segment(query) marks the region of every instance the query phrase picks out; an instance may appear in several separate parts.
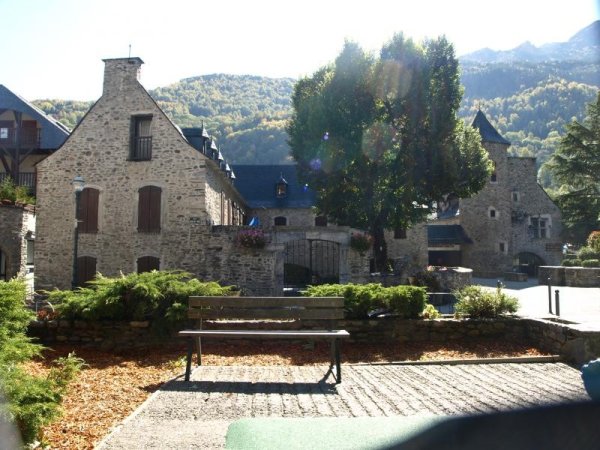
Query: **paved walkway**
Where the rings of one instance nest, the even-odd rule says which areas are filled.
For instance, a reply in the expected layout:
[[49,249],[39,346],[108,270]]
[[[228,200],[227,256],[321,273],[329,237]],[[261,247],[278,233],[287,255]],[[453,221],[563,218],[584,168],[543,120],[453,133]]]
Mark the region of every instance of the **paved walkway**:
[[272,366],[268,367],[230,366],[203,366],[193,372],[191,384],[184,382],[179,378],[170,382],[156,393],[105,440],[98,449],[200,449],[223,448],[228,425],[237,419],[251,417],[359,417],[449,415],[486,412],[584,400],[588,399],[578,371],[562,363],[496,364],[446,365],[343,365],[343,383],[336,385],[315,382],[327,371],[324,367],[308,366]]
[[[555,291],[559,290],[560,306],[560,318],[581,325],[577,328],[593,331],[600,331],[600,288],[583,288],[556,286],[551,286],[552,310],[553,314],[549,314],[548,288],[545,284],[540,286],[536,279],[525,282],[515,282],[500,280],[503,284],[507,293],[518,298],[520,303],[518,314],[524,317],[547,318],[556,317],[555,298]],[[486,278],[473,278],[473,284],[491,287],[496,287],[497,280]]]

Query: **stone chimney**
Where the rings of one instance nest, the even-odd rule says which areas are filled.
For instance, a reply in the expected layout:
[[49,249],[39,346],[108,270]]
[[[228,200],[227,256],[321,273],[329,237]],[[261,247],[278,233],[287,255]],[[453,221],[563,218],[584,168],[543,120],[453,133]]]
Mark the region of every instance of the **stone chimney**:
[[105,67],[103,89],[103,96],[110,95],[117,95],[125,90],[131,89],[133,85],[139,82],[140,73],[143,62],[139,57],[124,58],[104,59]]

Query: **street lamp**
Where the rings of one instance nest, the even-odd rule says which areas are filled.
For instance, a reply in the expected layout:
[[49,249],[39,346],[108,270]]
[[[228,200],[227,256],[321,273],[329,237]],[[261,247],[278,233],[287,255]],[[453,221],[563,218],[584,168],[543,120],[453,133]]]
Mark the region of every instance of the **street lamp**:
[[81,176],[77,176],[73,179],[72,184],[75,195],[75,220],[74,229],[73,252],[73,260],[72,275],[71,288],[74,290],[78,285],[77,269],[78,247],[78,222],[80,215],[80,202],[81,194],[84,188],[85,184],[84,180]]

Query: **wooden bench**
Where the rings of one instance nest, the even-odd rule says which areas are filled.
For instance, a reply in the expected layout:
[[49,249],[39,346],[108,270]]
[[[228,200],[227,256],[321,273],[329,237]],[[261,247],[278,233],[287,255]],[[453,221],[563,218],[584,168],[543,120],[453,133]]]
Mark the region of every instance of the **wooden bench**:
[[[179,336],[188,338],[188,345],[185,380],[189,382],[194,343],[197,343],[197,365],[201,366],[201,338],[284,339],[325,339],[331,341],[331,361],[328,372],[324,375],[324,381],[332,373],[337,383],[341,383],[340,340],[350,337],[346,330],[335,329],[336,321],[344,318],[344,299],[340,297],[194,297],[189,298],[188,318],[197,320],[197,329],[187,329],[179,332]],[[266,319],[278,321],[301,320],[324,322],[327,326],[322,329],[281,330],[248,330],[248,322],[244,322],[244,329],[202,329],[203,320],[244,319],[249,320]],[[233,327],[236,324],[227,324]]]

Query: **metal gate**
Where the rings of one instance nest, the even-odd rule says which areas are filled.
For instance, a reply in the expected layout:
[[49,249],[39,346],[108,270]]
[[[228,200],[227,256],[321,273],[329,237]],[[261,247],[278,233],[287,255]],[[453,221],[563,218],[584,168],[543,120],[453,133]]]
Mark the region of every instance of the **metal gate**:
[[313,285],[339,282],[339,244],[335,242],[323,240],[309,240],[297,240],[286,243],[285,248],[284,271],[284,285],[287,287],[303,287],[310,284]]

